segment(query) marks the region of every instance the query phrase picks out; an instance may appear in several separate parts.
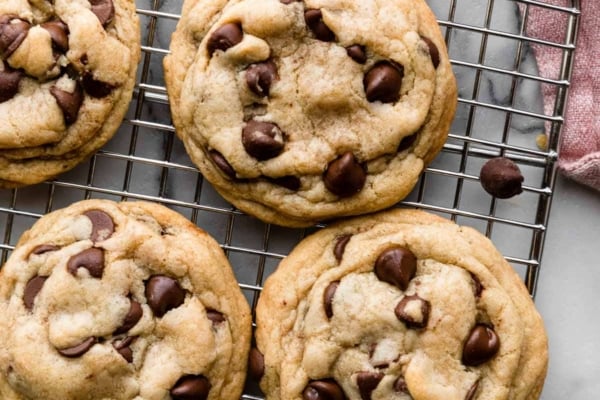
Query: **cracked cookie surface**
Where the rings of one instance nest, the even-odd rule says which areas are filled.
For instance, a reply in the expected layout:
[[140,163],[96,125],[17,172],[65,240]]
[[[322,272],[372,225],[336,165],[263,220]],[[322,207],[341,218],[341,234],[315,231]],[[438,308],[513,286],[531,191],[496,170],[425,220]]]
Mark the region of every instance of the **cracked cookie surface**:
[[249,306],[239,288],[224,253],[212,238],[180,215],[159,205],[139,202],[118,203],[102,200],[88,200],[46,215],[22,236],[13,253],[0,272],[0,305],[4,311],[0,326],[0,397],[5,400],[44,399],[50,400],[83,399],[139,400],[222,399],[239,398],[244,383],[251,325]]
[[306,226],[321,220],[370,212],[390,206],[408,195],[425,166],[439,152],[446,138],[456,105],[456,86],[443,39],[435,19],[424,1],[328,0],[285,1],[273,0],[185,0],[177,29],[172,38],[170,55],[165,58],[165,75],[174,124],[191,158],[203,174],[225,198],[239,208],[268,222],[291,226]]
[[260,378],[267,399],[304,400],[342,399],[361,400],[429,400],[538,399],[547,369],[547,340],[542,321],[522,281],[487,238],[474,230],[424,212],[411,210],[392,210],[335,224],[308,237],[295,248],[266,282],[257,306],[256,348],[251,351],[254,368],[250,375]]
[[111,138],[118,128],[126,112],[131,99],[140,52],[140,40],[139,23],[133,0],[73,0],[37,1],[3,0],[0,5],[0,187],[15,187],[34,184],[53,177],[72,168],[89,156]]

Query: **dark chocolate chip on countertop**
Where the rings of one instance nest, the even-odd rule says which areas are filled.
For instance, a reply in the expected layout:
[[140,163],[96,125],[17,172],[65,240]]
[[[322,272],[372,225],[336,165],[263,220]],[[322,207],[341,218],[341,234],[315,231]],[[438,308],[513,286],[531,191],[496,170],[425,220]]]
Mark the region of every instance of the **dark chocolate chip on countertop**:
[[307,9],[304,13],[305,22],[310,29],[319,40],[327,42],[335,41],[335,35],[325,23],[323,19],[322,11],[318,9]]
[[168,311],[181,305],[185,299],[185,290],[180,285],[178,281],[169,277],[161,275],[156,275],[147,280],[145,292],[148,304],[156,316],[161,317]]
[[324,182],[327,189],[331,192],[341,197],[349,197],[361,191],[365,183],[367,175],[364,167],[362,166],[351,152],[347,152],[330,163],[324,175]]
[[488,160],[483,166],[480,172],[480,180],[484,190],[493,196],[502,199],[506,199],[522,193],[522,182],[525,180],[518,166],[513,161],[503,157],[499,157]]
[[401,246],[396,246],[386,250],[380,254],[376,261],[374,271],[379,280],[386,282],[398,287],[403,290],[406,290],[410,281],[416,275],[416,257],[411,251]]
[[275,123],[252,120],[248,120],[242,131],[242,143],[247,153],[258,160],[262,161],[273,158],[280,154],[284,147],[284,134],[281,130]]
[[241,42],[243,39],[243,31],[241,25],[236,23],[228,23],[218,28],[213,32],[208,40],[207,47],[209,54],[212,55],[215,51],[220,50],[225,51]]
[[173,400],[203,400],[207,399],[211,388],[211,385],[207,378],[201,375],[185,375],[179,379],[171,389],[170,394]]
[[463,347],[462,361],[464,365],[471,366],[476,366],[486,362],[495,356],[500,347],[500,341],[494,330],[489,326],[482,324],[477,324],[471,331]]
[[89,248],[71,257],[67,263],[67,269],[72,275],[77,276],[77,272],[79,268],[84,268],[88,270],[90,275],[95,278],[102,278],[104,267],[104,254],[102,250],[97,248]]
[[386,61],[383,61],[376,64],[366,73],[363,82],[367,100],[370,102],[380,101],[384,103],[392,103],[396,101],[400,98],[400,91],[404,74],[404,68],[399,64]]

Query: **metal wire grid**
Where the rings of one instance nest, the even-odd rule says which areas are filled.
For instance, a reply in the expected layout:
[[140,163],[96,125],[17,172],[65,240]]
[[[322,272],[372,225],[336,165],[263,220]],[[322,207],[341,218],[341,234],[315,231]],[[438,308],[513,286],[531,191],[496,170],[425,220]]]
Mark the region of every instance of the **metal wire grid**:
[[[430,0],[444,33],[461,90],[456,121],[442,153],[426,171],[415,190],[402,204],[431,211],[478,229],[492,239],[522,276],[531,293],[535,293],[556,174],[555,166],[575,46],[579,12],[579,0],[573,0],[570,7],[561,7],[534,0],[440,0]],[[174,135],[162,73],[162,59],[168,52],[169,38],[178,20],[181,0],[138,0],[137,5],[143,28],[142,55],[135,95],[126,120],[113,140],[91,160],[53,181],[27,188],[0,192],[0,264],[4,263],[22,232],[43,214],[85,198],[107,198],[115,200],[146,200],[162,203],[180,212],[214,236],[227,253],[240,284],[250,304],[255,305],[265,279],[298,241],[317,227],[306,230],[287,229],[262,223],[239,212],[217,195],[186,156],[181,143]],[[519,164],[526,177],[524,193],[511,201],[497,201],[483,192],[478,181],[478,171],[485,160],[500,155],[510,158]],[[526,29],[529,12],[536,7],[543,8],[555,16],[557,23],[564,23],[564,41],[556,43],[526,36]],[[562,64],[559,77],[543,77],[531,63],[531,45],[552,48],[561,53]],[[548,85],[556,90],[552,113],[544,113],[539,100],[539,85]],[[522,12],[517,26],[507,29],[497,26],[497,13],[516,11],[517,4]],[[486,95],[493,77],[506,81],[503,99]],[[543,132],[545,127],[548,134],[548,150],[541,150],[535,146],[535,131]],[[526,104],[518,99],[523,90],[538,96],[537,104]],[[492,56],[507,45],[513,55],[499,63]],[[256,389],[249,388],[243,399],[261,399]],[[473,1],[479,3],[480,17],[471,16]],[[465,46],[475,50],[474,57],[463,52]],[[493,133],[486,129],[495,124],[499,127]]]

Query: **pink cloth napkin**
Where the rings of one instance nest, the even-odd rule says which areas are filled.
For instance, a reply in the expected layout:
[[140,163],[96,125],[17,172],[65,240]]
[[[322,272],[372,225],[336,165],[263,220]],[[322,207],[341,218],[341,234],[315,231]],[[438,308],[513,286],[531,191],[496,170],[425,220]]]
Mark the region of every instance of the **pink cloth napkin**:
[[[565,175],[600,191],[600,13],[600,0],[582,0],[580,27],[566,115],[566,122],[563,129],[559,157],[559,170]],[[530,6],[526,29],[528,36],[560,43],[564,43],[567,26],[567,14],[538,7]],[[562,50],[540,45],[533,45],[536,55],[541,77],[557,78],[561,64]],[[557,87],[553,85],[544,84],[542,88],[546,114],[552,115]],[[546,3],[561,6],[571,6],[570,1],[562,0],[547,0]]]

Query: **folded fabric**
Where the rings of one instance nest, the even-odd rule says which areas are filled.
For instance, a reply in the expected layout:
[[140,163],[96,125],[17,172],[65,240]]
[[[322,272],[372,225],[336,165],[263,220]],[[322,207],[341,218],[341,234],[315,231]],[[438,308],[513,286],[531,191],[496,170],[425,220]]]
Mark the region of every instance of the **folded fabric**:
[[[562,174],[600,191],[600,81],[598,77],[600,73],[600,42],[598,34],[600,30],[600,1],[584,0],[581,3],[581,17],[573,72],[567,106],[566,121],[562,132],[558,166]],[[526,30],[527,36],[564,44],[567,25],[567,14],[541,7],[530,6],[527,21]],[[533,44],[541,77],[557,78],[562,63],[562,50],[546,46]],[[556,96],[556,86],[544,84],[542,88],[546,115],[552,115]],[[547,0],[546,3],[566,7],[571,6],[571,0]]]

